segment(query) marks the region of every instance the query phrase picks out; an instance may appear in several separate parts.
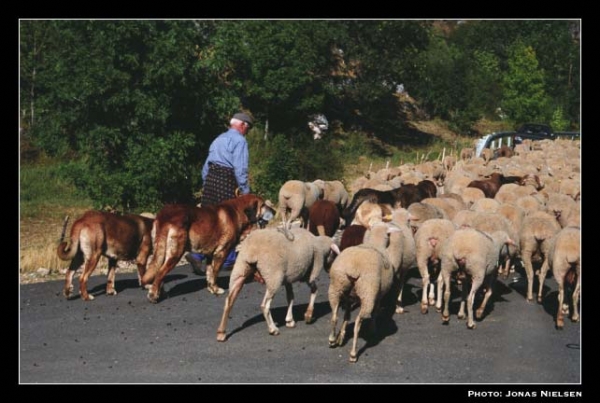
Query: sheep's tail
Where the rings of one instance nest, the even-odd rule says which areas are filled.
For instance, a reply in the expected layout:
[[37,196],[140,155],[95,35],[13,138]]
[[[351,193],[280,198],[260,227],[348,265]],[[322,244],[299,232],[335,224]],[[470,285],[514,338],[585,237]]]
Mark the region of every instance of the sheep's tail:
[[168,229],[163,228],[159,228],[159,220],[154,220],[152,232],[154,236],[153,253],[153,257],[142,279],[142,284],[148,284],[153,281],[157,271],[164,264],[166,253],[166,247],[168,235]]
[[64,240],[69,216],[67,215],[65,219],[63,224],[63,228],[61,234],[60,242],[57,248],[57,256],[62,260],[67,261],[73,259],[79,247],[79,242],[80,236],[81,226],[76,223],[72,226],[70,238],[66,241]]
[[317,227],[317,231],[320,236],[325,236],[326,234],[325,229],[323,225],[318,225]]

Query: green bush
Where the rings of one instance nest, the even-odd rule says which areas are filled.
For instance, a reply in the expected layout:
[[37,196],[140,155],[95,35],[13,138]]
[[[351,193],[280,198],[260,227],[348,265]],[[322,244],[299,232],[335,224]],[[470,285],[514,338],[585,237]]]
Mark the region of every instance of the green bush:
[[550,123],[554,131],[564,131],[568,129],[570,125],[569,119],[566,119],[563,108],[559,106],[553,111],[551,121]]
[[311,182],[317,179],[332,180],[341,178],[343,174],[343,165],[340,151],[335,148],[335,144],[330,137],[315,141],[308,135],[289,138],[281,134],[277,134],[268,142],[250,140],[251,182],[252,191],[272,201],[277,202],[279,189],[287,180],[298,180]]
[[70,164],[63,167],[64,174],[95,203],[96,208],[110,207],[124,211],[130,211],[142,209],[159,210],[165,202],[194,203],[193,189],[198,188],[201,167],[189,163],[196,160],[193,150],[196,143],[192,134],[177,132],[165,137],[146,136],[142,134],[125,138],[114,130],[99,128],[91,135],[87,149],[89,157],[77,164]]

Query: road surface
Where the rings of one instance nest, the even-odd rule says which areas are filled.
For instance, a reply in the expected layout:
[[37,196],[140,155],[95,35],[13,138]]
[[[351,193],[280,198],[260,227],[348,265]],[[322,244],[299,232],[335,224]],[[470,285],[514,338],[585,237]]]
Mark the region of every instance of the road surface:
[[[310,325],[304,324],[303,317],[310,291],[305,284],[294,284],[296,329],[285,328],[285,289],[280,289],[273,302],[272,313],[281,330],[280,336],[270,336],[259,307],[265,287],[257,282],[246,284],[232,311],[228,326],[228,341],[221,343],[216,341],[216,331],[223,310],[224,298],[207,293],[205,278],[192,273],[189,265],[181,265],[166,277],[165,290],[168,296],[155,305],[147,302],[145,290],[138,288],[135,273],[116,274],[117,296],[105,296],[105,275],[92,276],[87,286],[96,299],[88,303],[79,299],[67,300],[61,295],[63,281],[20,285],[20,305],[19,384],[94,383],[261,384],[518,384],[564,384],[558,390],[580,390],[581,375],[580,324],[566,320],[564,331],[555,330],[553,318],[557,304],[556,284],[553,278],[546,279],[547,290],[544,304],[527,303],[523,296],[526,284],[524,277],[499,281],[485,317],[474,330],[468,330],[465,321],[457,319],[458,293],[453,296],[450,325],[442,326],[440,314],[433,309],[426,316],[419,312],[420,280],[417,273],[410,278],[404,292],[404,300],[407,313],[383,320],[379,325],[380,335],[368,345],[361,330],[358,363],[348,363],[352,332],[349,327],[344,346],[332,349],[328,345],[331,311],[327,299],[328,275],[321,272],[315,312],[316,322]],[[229,271],[221,271],[218,281],[221,287],[228,288]],[[74,288],[78,296],[78,281]],[[355,310],[350,323],[354,323]]]

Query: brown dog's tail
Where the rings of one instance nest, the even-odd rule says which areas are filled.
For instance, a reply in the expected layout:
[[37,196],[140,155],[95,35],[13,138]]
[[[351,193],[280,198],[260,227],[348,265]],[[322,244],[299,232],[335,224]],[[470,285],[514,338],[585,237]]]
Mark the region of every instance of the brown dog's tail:
[[152,282],[159,268],[163,265],[166,254],[166,246],[168,235],[168,225],[161,228],[159,220],[154,220],[152,231],[154,241],[153,242],[153,255],[152,260],[147,269],[142,279],[142,284],[145,285]]
[[57,248],[57,255],[60,259],[65,261],[72,260],[79,248],[79,244],[80,226],[75,223],[72,228],[70,238],[66,241],[64,241],[66,230],[67,225],[69,216],[67,215],[65,218],[61,235],[60,242]]
[[66,230],[69,218],[69,215],[65,215],[67,216],[65,217],[62,230],[59,243],[61,243],[65,240],[64,239],[66,233]]

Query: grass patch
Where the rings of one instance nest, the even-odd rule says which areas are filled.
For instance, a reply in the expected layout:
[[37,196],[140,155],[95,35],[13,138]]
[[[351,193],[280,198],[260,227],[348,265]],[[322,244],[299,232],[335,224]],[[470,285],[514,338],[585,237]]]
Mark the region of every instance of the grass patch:
[[54,160],[45,160],[35,163],[27,163],[20,166],[20,205],[19,209],[20,219],[20,271],[22,275],[32,272],[40,268],[47,268],[54,272],[58,272],[60,268],[68,267],[68,263],[57,259],[56,250],[59,240],[64,217],[68,214],[71,222],[85,211],[92,208],[93,202],[77,192],[73,184],[61,177],[60,172],[61,163]]

